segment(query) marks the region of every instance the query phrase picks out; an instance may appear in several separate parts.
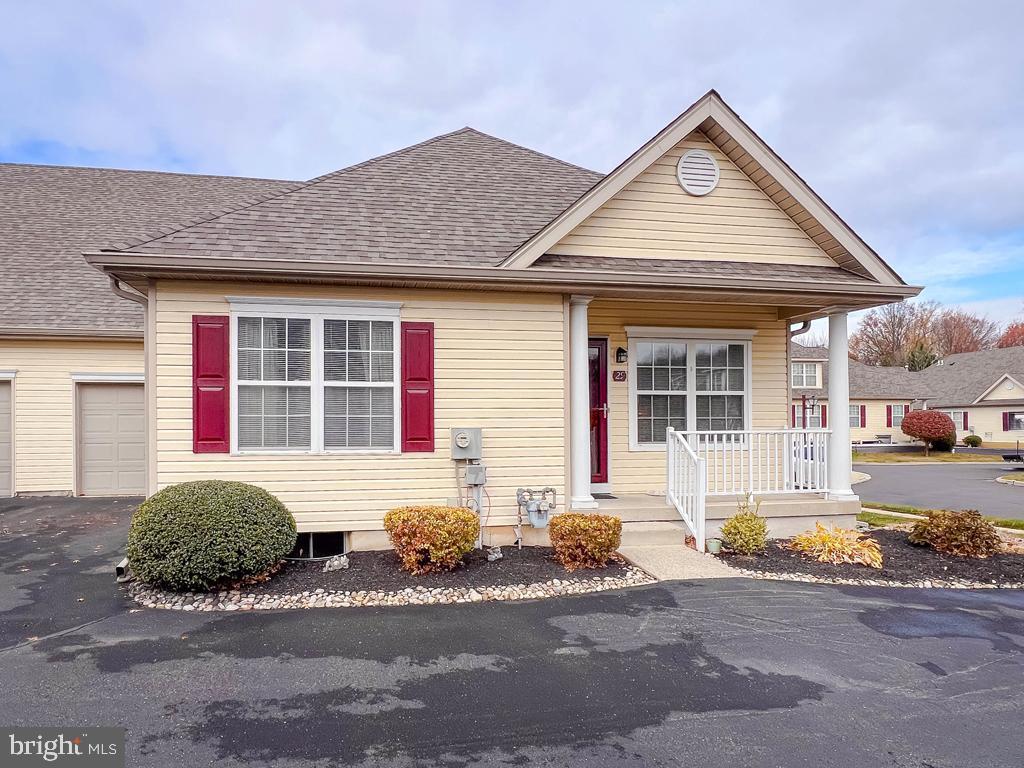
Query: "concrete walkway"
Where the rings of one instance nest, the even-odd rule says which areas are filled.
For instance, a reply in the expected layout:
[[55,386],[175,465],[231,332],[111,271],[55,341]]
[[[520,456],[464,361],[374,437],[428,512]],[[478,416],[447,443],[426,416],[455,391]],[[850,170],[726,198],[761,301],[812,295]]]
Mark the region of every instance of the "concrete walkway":
[[713,556],[699,553],[695,550],[681,544],[676,545],[628,546],[619,549],[621,555],[656,578],[660,581],[694,579],[721,578],[736,578],[739,574]]

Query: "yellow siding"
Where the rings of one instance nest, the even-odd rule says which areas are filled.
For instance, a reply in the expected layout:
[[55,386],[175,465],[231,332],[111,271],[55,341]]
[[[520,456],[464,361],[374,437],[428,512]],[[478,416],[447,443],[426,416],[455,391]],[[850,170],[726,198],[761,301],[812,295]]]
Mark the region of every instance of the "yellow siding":
[[1024,431],[1004,431],[1002,417],[1003,411],[1019,411],[1024,410],[1024,406],[972,406],[966,409],[968,413],[968,422],[971,429],[967,432],[958,428],[958,435],[961,439],[967,434],[974,434],[982,438],[983,444],[992,447],[1015,447],[1018,440],[1024,446]]
[[73,487],[74,414],[72,373],[143,373],[143,342],[73,341],[24,340],[20,341],[0,341],[0,369],[17,371],[14,387],[15,405],[14,437],[15,489],[17,493],[72,492]]
[[[700,132],[694,132],[666,153],[550,250],[556,254],[697,260],[729,260],[834,266],[835,262],[740,169]],[[680,186],[676,177],[676,165],[682,155],[691,148],[705,149],[715,157],[721,169],[720,184],[708,195],[701,197],[689,195]]]
[[[625,327],[630,325],[689,328],[756,329],[751,345],[752,429],[782,429],[788,426],[787,323],[778,321],[774,308],[720,305],[689,305],[596,299],[589,307],[589,325],[591,336],[608,336],[610,366],[612,370],[628,370],[628,365],[614,363],[616,347],[627,347]],[[610,381],[609,386],[609,478],[612,492],[618,494],[665,492],[666,458],[664,451],[632,451],[629,444],[629,383]]]
[[[257,483],[279,496],[293,511],[301,530],[379,530],[384,512],[395,506],[413,503],[443,503],[456,494],[453,464],[449,456],[449,431],[452,426],[482,427],[491,503],[488,525],[508,525],[514,521],[516,488],[552,486],[564,491],[564,352],[562,296],[501,293],[210,283],[161,282],[157,286],[156,333],[157,485],[161,487],[186,480],[218,478]],[[191,315],[228,313],[227,295],[402,301],[401,320],[435,323],[435,453],[396,454],[236,456],[192,453],[191,388]]]
[[[887,411],[886,406],[900,404],[910,406],[912,401],[890,400],[883,401],[861,400],[851,399],[850,406],[865,405],[865,427],[850,427],[851,442],[872,442],[877,441],[879,435],[890,435],[893,443],[911,443],[913,439],[904,434],[900,428],[887,426]],[[828,426],[832,426],[836,418],[842,418],[845,414],[837,413],[829,406],[827,416]],[[793,398],[792,405],[800,411],[801,403],[800,398]]]

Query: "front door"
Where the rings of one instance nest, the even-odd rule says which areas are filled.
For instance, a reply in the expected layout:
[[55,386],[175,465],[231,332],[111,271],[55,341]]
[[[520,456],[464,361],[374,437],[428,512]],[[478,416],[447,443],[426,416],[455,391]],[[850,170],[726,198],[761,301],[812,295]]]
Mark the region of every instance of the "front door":
[[604,484],[608,482],[608,339],[589,339],[590,419],[592,484]]

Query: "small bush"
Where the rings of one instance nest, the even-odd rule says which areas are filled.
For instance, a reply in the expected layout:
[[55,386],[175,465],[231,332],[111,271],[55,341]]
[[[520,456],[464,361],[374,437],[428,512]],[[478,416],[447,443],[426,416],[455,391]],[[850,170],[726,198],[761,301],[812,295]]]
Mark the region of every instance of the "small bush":
[[910,543],[930,546],[940,552],[957,556],[973,558],[985,558],[1001,550],[1001,540],[993,525],[982,518],[981,514],[975,510],[952,511],[946,510],[929,511],[927,518],[915,523],[909,535]]
[[974,448],[981,446],[983,441],[979,436],[975,435],[966,435],[963,440],[964,445]]
[[240,482],[198,481],[171,486],[159,491],[141,504],[131,519],[126,552],[133,569],[141,580],[153,585],[181,591],[199,591],[262,575],[275,566],[293,548],[296,538],[296,522],[285,506],[274,496],[262,488]]
[[463,557],[473,549],[480,530],[479,519],[470,509],[435,505],[401,507],[390,510],[384,517],[384,526],[405,570],[417,575],[435,571],[451,570],[461,563]]
[[580,568],[603,568],[621,543],[622,524],[620,518],[598,514],[567,513],[553,517],[550,522],[549,533],[556,559],[570,572]]
[[874,568],[882,568],[882,555],[877,541],[854,530],[827,526],[816,522],[815,530],[806,532],[793,537],[788,546],[793,550],[821,562],[836,564],[859,564]]
[[932,449],[938,452],[951,452],[955,446],[957,441],[956,431],[936,440],[932,441],[931,445]]
[[767,521],[758,514],[760,500],[752,510],[746,498],[739,500],[737,514],[729,518],[722,526],[721,530],[723,540],[732,551],[742,555],[750,555],[764,551],[767,545]]

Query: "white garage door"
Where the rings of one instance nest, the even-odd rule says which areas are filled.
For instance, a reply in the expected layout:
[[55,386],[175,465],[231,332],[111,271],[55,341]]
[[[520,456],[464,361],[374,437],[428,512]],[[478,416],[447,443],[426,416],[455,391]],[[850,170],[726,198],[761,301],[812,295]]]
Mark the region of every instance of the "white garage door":
[[85,495],[141,495],[145,493],[145,419],[143,386],[136,384],[78,384],[78,442],[79,492]]
[[13,486],[12,469],[12,435],[11,412],[11,383],[3,380],[0,384],[0,497],[11,495]]

